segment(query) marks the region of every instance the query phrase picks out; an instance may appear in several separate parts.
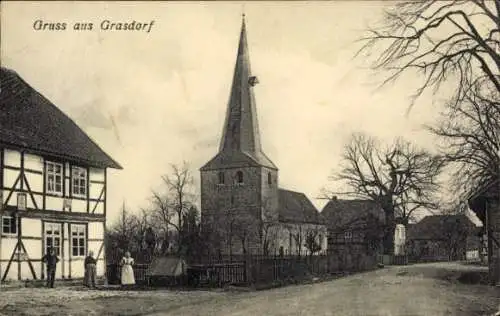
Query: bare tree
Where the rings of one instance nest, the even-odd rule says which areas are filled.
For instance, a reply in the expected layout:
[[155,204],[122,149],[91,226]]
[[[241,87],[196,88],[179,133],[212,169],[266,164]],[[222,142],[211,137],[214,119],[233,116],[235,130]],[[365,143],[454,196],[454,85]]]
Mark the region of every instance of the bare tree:
[[152,191],[151,202],[152,200],[152,205],[150,211],[152,213],[153,223],[157,231],[161,237],[161,251],[164,255],[168,251],[170,242],[170,226],[177,230],[179,229],[173,219],[175,212],[172,210],[169,196],[165,194],[159,193],[155,191]]
[[384,83],[392,82],[404,74],[420,74],[423,78],[423,82],[416,90],[413,96],[413,101],[425,91],[431,89],[435,94],[446,81],[452,83],[456,89],[451,97],[454,102],[460,102],[473,85],[482,89],[493,89],[497,94],[500,90],[500,17],[500,1],[470,0],[445,1],[433,0],[431,1],[405,1],[389,7],[385,12],[381,26],[369,28],[367,36],[360,39],[364,44],[358,54],[368,53],[373,58],[373,69],[388,71],[388,76]]
[[182,237],[182,222],[186,215],[194,204],[195,196],[193,191],[194,180],[188,165],[185,161],[182,166],[175,165],[171,165],[171,173],[163,176],[162,179],[165,186],[163,192],[152,191],[152,205],[154,216],[162,225],[161,230],[164,235],[164,243],[170,235],[170,228],[173,228],[177,234],[177,248],[180,248]]
[[[293,240],[295,244],[296,252],[297,255],[300,256],[302,255],[302,247],[304,244],[304,231],[302,225],[301,225],[287,224],[289,225],[285,225],[285,226]],[[291,248],[290,251],[292,250]]]
[[272,250],[276,251],[277,246],[281,229],[281,225],[279,224],[278,215],[277,209],[270,198],[264,198],[262,205],[261,237],[262,253],[264,255],[270,255]]
[[106,249],[107,256],[112,262],[119,260],[121,255],[126,251],[130,251],[138,262],[148,258],[143,257],[145,248],[144,239],[144,235],[146,228],[149,224],[149,214],[145,213],[137,214],[133,214],[128,212],[124,205],[123,205],[120,218],[116,223],[114,223],[106,233],[107,244],[109,245]]
[[119,220],[115,225],[111,226],[110,233],[116,236],[114,239],[114,246],[117,247],[123,251],[125,251],[131,248],[131,244],[134,239],[135,231],[135,223],[134,219],[127,211],[124,204],[123,204]]
[[320,234],[320,230],[316,228],[308,228],[305,234],[305,240],[304,245],[309,252],[309,255],[312,256],[316,253],[322,250],[321,240],[319,240]]
[[141,210],[140,214],[135,214],[131,215],[130,221],[133,227],[134,233],[132,237],[136,244],[139,251],[146,250],[146,242],[145,237],[147,228],[149,227],[151,222],[150,219],[150,215],[146,210]]
[[252,242],[256,243],[260,241],[259,235],[259,227],[260,229],[259,221],[256,217],[249,213],[244,211],[241,211],[236,214],[235,218],[233,234],[240,243],[243,255],[248,255],[250,248]]
[[498,152],[500,148],[499,140],[500,122],[500,97],[495,101],[490,101],[491,98],[484,98],[476,90],[472,90],[459,105],[448,103],[441,115],[440,119],[436,125],[429,127],[429,130],[441,139],[441,151],[445,159],[450,162],[451,172],[451,187],[455,196],[459,196],[463,199],[480,185],[498,179],[500,159]]
[[232,261],[233,255],[233,240],[235,239],[235,235],[236,223],[237,217],[234,210],[229,208],[224,211],[224,218],[217,220],[221,226],[219,228],[219,235],[224,235],[225,242],[228,248],[227,249],[229,253],[230,260]]
[[178,244],[179,246],[182,239],[182,220],[193,205],[195,196],[193,192],[192,192],[194,181],[188,165],[185,161],[182,166],[171,165],[172,171],[170,175],[161,176],[168,189],[171,192],[172,196],[173,207],[176,213],[178,237]]
[[437,209],[439,205],[436,194],[440,186],[438,179],[444,165],[443,160],[439,157],[423,149],[418,148],[402,139],[398,139],[390,146],[383,148],[376,139],[362,134],[354,134],[350,142],[345,147],[345,151],[343,155],[342,169],[330,178],[335,181],[340,181],[346,185],[347,190],[336,193],[357,198],[367,199],[378,203],[385,213],[384,251],[387,254],[393,254],[394,248],[395,218],[399,217],[402,223],[406,226],[410,218],[415,211],[423,208],[429,210]]
[[276,250],[277,243],[279,236],[280,230],[280,226],[274,222],[262,222],[262,230],[261,232],[262,236],[261,240],[262,248],[262,254],[265,256],[271,255],[271,252],[273,249]]

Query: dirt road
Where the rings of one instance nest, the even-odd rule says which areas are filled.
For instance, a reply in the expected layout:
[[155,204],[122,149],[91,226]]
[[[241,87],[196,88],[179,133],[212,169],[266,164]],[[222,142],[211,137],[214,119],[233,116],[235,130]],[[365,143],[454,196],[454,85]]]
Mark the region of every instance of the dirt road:
[[467,285],[454,281],[458,271],[474,270],[478,268],[446,263],[400,267],[393,267],[351,276],[328,282],[279,288],[265,291],[251,292],[191,291],[184,292],[164,291],[88,291],[67,288],[51,289],[25,289],[11,290],[0,294],[0,314],[9,315],[194,315],[337,315],[364,315],[369,316],[416,315],[454,315],[458,316],[491,315],[500,309],[500,288],[481,285]]

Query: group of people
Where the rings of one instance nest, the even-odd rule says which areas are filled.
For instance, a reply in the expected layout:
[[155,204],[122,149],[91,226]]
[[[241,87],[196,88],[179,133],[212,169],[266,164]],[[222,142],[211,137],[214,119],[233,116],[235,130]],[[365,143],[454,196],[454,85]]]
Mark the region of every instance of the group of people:
[[[46,266],[47,276],[47,281],[46,286],[49,288],[54,288],[54,284],[57,264],[60,260],[55,252],[54,248],[50,248],[47,254],[43,256],[42,261]],[[135,285],[135,281],[133,269],[134,260],[131,256],[130,252],[127,251],[122,259],[120,263],[121,269],[121,284],[125,286]],[[93,251],[89,251],[84,261],[84,266],[85,270],[84,277],[84,285],[89,288],[96,288],[96,265],[97,261],[94,257]]]

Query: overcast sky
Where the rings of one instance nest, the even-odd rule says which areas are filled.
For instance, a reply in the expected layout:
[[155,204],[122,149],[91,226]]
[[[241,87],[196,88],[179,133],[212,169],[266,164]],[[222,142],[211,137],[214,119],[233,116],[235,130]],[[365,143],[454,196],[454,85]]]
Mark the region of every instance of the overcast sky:
[[[280,187],[305,192],[320,209],[325,203],[317,198],[322,188],[329,185],[328,177],[338,166],[343,146],[352,132],[362,131],[390,141],[397,136],[403,136],[423,146],[432,146],[433,138],[420,126],[431,121],[436,112],[431,98],[427,95],[419,99],[409,116],[405,116],[411,94],[419,81],[414,77],[407,77],[381,90],[376,90],[376,86],[384,77],[366,69],[367,64],[362,58],[352,59],[359,46],[354,41],[362,36],[365,26],[378,22],[384,7],[392,4],[387,1],[339,1],[335,2],[283,2],[219,3],[153,2],[31,3],[2,2],[1,65],[14,69],[29,83],[77,122],[102,148],[123,165],[124,170],[109,172],[108,208],[111,220],[115,219],[124,200],[131,209],[146,206],[150,190],[161,182],[160,175],[168,171],[170,163],[189,162],[199,183],[198,168],[215,155],[221,135],[236,54],[243,6],[246,14],[247,30],[252,70],[261,83],[255,87],[258,113],[264,150],[280,169]],[[100,31],[99,24],[106,19],[116,22],[154,22],[150,32]],[[66,22],[69,28],[64,31],[35,31],[32,24],[39,19],[48,22]],[[93,31],[72,31],[74,22],[90,22],[95,25]]]

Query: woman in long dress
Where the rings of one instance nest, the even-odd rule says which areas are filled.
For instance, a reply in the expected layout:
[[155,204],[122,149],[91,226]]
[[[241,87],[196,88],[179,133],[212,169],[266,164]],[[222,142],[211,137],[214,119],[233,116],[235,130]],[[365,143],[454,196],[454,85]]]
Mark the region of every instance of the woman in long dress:
[[127,251],[124,258],[122,258],[121,263],[121,284],[124,285],[134,285],[135,281],[134,274],[132,266],[134,264],[134,260],[131,256],[130,252]]
[[92,256],[94,255],[93,251],[89,251],[89,253],[84,262],[85,268],[85,273],[84,282],[85,286],[89,287],[90,288],[95,288],[96,286],[95,277],[96,279],[96,259]]

